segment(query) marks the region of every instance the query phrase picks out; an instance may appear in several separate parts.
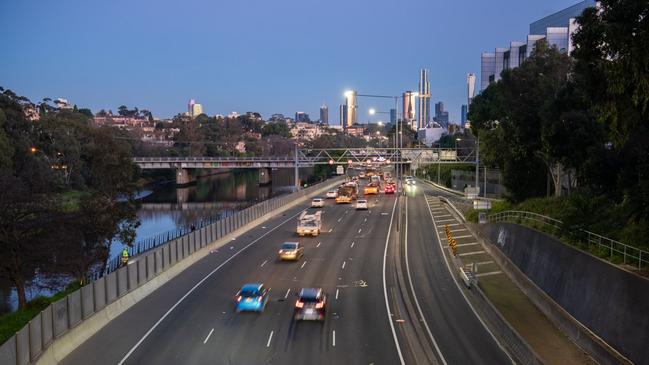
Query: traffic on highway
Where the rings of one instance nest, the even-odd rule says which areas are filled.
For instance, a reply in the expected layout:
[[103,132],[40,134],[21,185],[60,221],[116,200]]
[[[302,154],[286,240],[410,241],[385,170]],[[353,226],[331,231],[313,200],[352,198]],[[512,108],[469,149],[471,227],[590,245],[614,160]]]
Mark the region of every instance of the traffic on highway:
[[[453,283],[453,278],[441,260],[441,250],[426,244],[434,239],[429,233],[432,229],[428,213],[416,217],[417,224],[408,226],[408,216],[425,206],[424,188],[419,189],[410,176],[399,188],[389,171],[362,169],[351,174],[337,187],[305,202],[236,237],[177,276],[126,311],[80,346],[63,360],[63,364],[91,363],[96,364],[203,364],[207,363],[240,364],[270,363],[275,364],[316,364],[351,363],[355,364],[476,363],[502,364],[512,362],[475,315]],[[410,249],[417,252],[416,265],[435,265],[433,276],[410,275],[407,254],[408,234],[419,237]],[[399,196],[414,207],[398,212],[396,203]],[[448,334],[467,340],[449,343]],[[417,268],[423,273],[431,268]]]

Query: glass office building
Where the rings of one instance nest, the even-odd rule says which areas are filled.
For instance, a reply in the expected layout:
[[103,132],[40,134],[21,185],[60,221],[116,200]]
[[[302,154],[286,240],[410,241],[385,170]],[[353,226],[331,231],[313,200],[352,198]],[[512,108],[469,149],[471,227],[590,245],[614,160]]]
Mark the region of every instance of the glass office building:
[[486,89],[490,83],[495,81],[495,53],[482,53],[481,60],[481,90]]
[[482,53],[481,60],[481,90],[486,89],[491,82],[500,80],[502,71],[508,69],[516,68],[522,64],[526,58],[530,57],[535,48],[535,44],[540,40],[545,39],[549,46],[555,46],[562,52],[571,53],[574,47],[572,43],[572,36],[578,28],[575,18],[580,15],[588,7],[596,6],[596,0],[584,0],[579,3],[555,13],[551,14],[530,24],[530,33],[527,37],[527,42],[511,42],[509,48],[496,48],[494,53]]

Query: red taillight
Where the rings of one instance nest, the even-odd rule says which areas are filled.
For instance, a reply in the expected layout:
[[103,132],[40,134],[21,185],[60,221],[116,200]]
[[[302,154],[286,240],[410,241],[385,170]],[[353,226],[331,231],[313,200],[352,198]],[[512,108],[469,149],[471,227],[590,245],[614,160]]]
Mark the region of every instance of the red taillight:
[[324,302],[319,302],[317,303],[316,303],[315,307],[316,309],[320,309],[324,307]]
[[304,303],[298,300],[299,301],[296,301],[295,307],[298,308],[302,308],[304,305]]
[[237,296],[236,300],[237,298],[237,302],[240,302],[242,298],[242,296],[240,295],[238,296]]
[[258,301],[262,301],[263,297],[264,296],[258,296]]

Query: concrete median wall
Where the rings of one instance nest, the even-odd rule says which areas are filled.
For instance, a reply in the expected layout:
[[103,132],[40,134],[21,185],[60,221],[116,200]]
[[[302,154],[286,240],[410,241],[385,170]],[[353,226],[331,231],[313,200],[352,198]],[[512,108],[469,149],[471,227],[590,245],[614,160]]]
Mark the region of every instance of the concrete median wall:
[[649,280],[621,269],[587,253],[580,251],[536,230],[510,223],[480,225],[480,235],[487,240],[489,249],[501,255],[494,255],[526,294],[559,328],[593,356],[599,363],[606,364],[626,363],[649,364],[649,285]]
[[211,249],[227,244],[232,236],[254,227],[313,196],[320,194],[338,184],[341,178],[336,178],[291,194],[265,201],[203,228],[134,257],[127,267],[123,267],[91,283],[50,305],[14,336],[0,346],[0,365],[46,364],[56,364],[82,343],[123,312],[190,266],[207,255]]

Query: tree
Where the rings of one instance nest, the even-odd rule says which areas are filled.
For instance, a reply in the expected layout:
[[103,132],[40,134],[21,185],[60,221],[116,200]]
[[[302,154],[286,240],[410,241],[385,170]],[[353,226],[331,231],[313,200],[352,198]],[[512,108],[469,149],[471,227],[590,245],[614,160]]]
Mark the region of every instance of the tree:
[[[546,170],[554,180],[555,194],[561,194],[563,177],[567,156],[563,139],[555,138],[560,135],[567,136],[571,132],[566,130],[566,114],[558,108],[561,104],[555,99],[567,85],[567,77],[572,65],[570,58],[553,47],[549,48],[545,42],[539,41],[531,56],[517,68],[503,71],[501,81],[489,86],[482,94],[475,98],[470,109],[469,118],[478,136],[486,136],[482,139],[481,148],[487,157],[485,161],[502,169],[504,181],[512,200],[519,201],[530,197],[543,195],[546,190]],[[564,115],[564,120],[556,124],[556,118]]]
[[291,138],[290,129],[286,123],[286,122],[282,121],[273,122],[267,123],[262,127],[261,132],[264,137],[272,135],[276,135],[287,138]]

